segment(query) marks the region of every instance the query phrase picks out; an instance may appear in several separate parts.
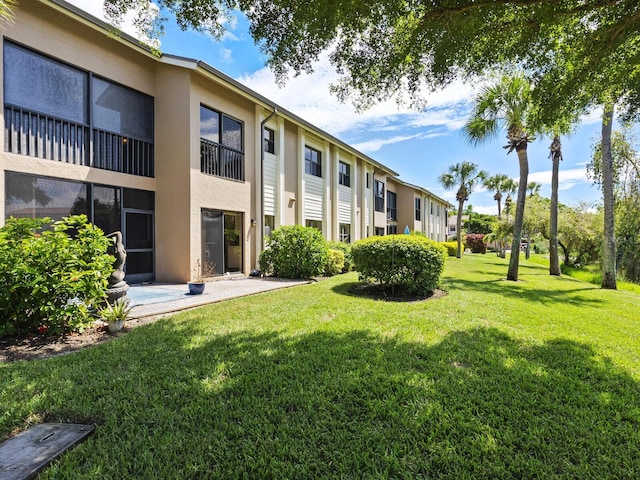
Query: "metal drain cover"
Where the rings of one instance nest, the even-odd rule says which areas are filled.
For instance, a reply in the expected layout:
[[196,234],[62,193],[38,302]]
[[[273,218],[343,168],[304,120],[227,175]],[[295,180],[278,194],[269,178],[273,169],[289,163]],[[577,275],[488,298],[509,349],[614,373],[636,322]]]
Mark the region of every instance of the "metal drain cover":
[[34,478],[40,471],[61,454],[86,439],[94,431],[94,425],[45,423],[32,427],[0,444],[0,478],[4,480],[22,480]]

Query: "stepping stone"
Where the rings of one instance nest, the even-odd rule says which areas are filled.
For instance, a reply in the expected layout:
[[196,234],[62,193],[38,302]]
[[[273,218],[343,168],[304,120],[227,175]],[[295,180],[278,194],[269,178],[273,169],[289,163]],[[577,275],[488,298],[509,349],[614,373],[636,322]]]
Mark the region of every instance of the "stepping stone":
[[33,478],[52,461],[64,452],[86,439],[93,431],[95,427],[91,425],[44,423],[32,427],[0,444],[0,480],[24,480]]

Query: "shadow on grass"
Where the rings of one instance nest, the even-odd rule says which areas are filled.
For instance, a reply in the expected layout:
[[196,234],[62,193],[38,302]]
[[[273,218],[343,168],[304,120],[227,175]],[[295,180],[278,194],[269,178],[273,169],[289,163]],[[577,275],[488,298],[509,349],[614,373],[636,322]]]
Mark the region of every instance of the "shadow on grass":
[[561,303],[578,306],[590,305],[595,306],[605,304],[605,300],[596,298],[592,295],[581,295],[580,292],[591,292],[595,290],[593,286],[582,283],[571,283],[570,286],[576,288],[565,288],[567,287],[553,289],[553,285],[549,283],[547,288],[532,288],[528,285],[509,281],[503,279],[481,280],[476,281],[459,278],[448,277],[442,281],[445,290],[450,291],[458,289],[476,291],[488,294],[494,294],[516,299],[547,304]]
[[[43,479],[72,474],[74,478],[435,478],[626,478],[639,477],[640,439],[640,389],[638,383],[586,345],[561,339],[538,345],[524,344],[491,327],[451,333],[434,346],[382,338],[363,330],[340,333],[319,331],[289,337],[273,332],[260,334],[244,331],[202,337],[203,325],[214,319],[197,317],[181,322],[164,321],[138,329],[122,339],[81,353],[43,362],[3,365],[0,374],[8,407],[3,413],[1,433],[5,433],[20,411],[25,416],[46,411],[50,417],[72,415],[105,417],[95,435],[47,470]],[[19,404],[29,389],[35,394],[26,410]]]

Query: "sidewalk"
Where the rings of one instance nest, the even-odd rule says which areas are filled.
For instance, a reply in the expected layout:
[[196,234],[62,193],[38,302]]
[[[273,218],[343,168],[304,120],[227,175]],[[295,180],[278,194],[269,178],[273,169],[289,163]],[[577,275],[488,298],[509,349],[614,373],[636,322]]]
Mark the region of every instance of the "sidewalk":
[[200,295],[189,295],[187,284],[166,284],[132,285],[127,293],[132,308],[129,318],[133,320],[164,315],[233,298],[255,294],[272,290],[311,283],[306,280],[293,280],[276,278],[240,277],[207,282],[204,293]]

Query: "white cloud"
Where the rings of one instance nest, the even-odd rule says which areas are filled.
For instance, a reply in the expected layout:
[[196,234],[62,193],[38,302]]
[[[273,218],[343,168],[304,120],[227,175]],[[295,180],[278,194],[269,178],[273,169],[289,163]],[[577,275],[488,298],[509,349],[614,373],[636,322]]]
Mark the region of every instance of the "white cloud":
[[[568,189],[578,184],[588,182],[590,181],[587,177],[586,169],[582,168],[573,168],[575,169],[559,170],[559,189],[564,190]],[[536,182],[546,186],[551,184],[552,170],[548,170],[546,171],[542,171],[531,173],[529,175],[529,182]]]
[[336,82],[338,75],[325,54],[314,66],[315,72],[311,75],[302,75],[289,79],[283,88],[277,86],[272,72],[266,67],[237,79],[242,83],[322,129],[336,135],[349,131],[359,130],[376,131],[404,131],[416,128],[440,127],[450,131],[460,128],[465,122],[469,105],[474,96],[474,87],[458,82],[435,94],[427,95],[427,107],[422,111],[417,111],[405,106],[399,106],[394,99],[377,104],[361,113],[357,113],[351,104],[341,104],[329,91],[329,85]]
[[363,152],[368,153],[377,151],[384,146],[410,140],[415,139],[420,136],[417,133],[416,135],[404,136],[399,136],[387,138],[376,138],[368,140],[364,142],[353,144],[354,148]]
[[232,63],[233,53],[234,52],[230,49],[226,48],[220,48],[220,55],[223,62],[228,63]]
[[497,202],[496,204],[488,206],[477,205],[473,204],[473,212],[482,214],[493,215],[497,215],[498,211],[497,210]]

